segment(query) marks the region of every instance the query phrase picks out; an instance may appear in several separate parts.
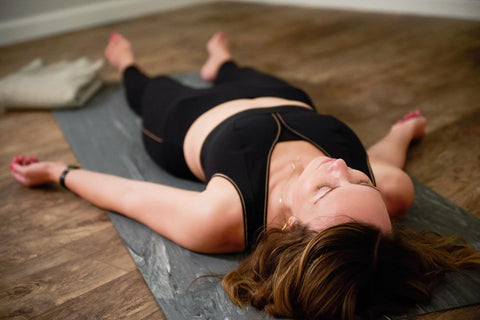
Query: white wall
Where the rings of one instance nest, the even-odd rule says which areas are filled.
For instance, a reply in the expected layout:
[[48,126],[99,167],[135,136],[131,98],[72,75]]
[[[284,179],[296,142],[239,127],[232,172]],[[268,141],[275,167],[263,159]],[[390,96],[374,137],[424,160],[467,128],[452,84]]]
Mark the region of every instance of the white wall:
[[160,11],[172,9],[197,3],[204,3],[210,0],[81,0],[0,0],[0,46],[42,37],[109,23],[155,13]]
[[[0,46],[42,37],[133,18],[161,11],[199,3],[211,2],[216,0],[60,0],[0,0]],[[415,14],[433,16],[480,20],[480,0],[237,0],[237,1],[293,5],[343,9]]]
[[29,0],[0,0],[0,22],[17,19],[40,14],[77,7],[90,4],[97,2],[105,2],[110,0],[80,0],[82,1],[74,0]]
[[291,5],[312,7],[354,10],[370,11],[392,13],[402,13],[429,16],[465,19],[474,20],[480,20],[480,0],[238,0],[236,1],[276,4],[286,4]]

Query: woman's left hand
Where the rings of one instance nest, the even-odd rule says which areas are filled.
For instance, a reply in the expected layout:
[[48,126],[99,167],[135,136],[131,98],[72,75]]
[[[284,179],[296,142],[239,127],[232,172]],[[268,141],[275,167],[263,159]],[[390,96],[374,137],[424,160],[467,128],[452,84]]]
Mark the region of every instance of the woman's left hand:
[[36,156],[26,156],[21,155],[15,157],[10,165],[10,169],[13,177],[18,181],[24,185],[29,187],[41,185],[54,182],[58,182],[52,177],[52,171],[53,167],[66,166],[66,165],[58,163],[50,162],[39,162]]

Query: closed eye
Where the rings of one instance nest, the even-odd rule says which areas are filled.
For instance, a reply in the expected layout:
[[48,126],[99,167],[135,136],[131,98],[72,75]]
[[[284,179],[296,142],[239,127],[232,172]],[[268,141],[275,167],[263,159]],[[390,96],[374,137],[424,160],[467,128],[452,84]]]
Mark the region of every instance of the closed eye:
[[323,185],[318,187],[313,200],[314,200],[314,204],[315,203],[322,198],[327,194],[333,190],[337,188],[329,185]]
[[355,184],[364,185],[373,186],[371,182],[367,180],[361,180]]
[[[314,197],[314,203],[318,202],[321,198],[322,199],[328,194],[336,189],[340,187],[340,186],[321,185],[318,189]],[[365,180],[362,180],[354,184],[356,184],[361,186],[365,186],[374,189],[379,192],[381,191],[369,181]]]
[[378,187],[374,186],[371,181],[367,180],[362,180],[357,183],[359,185],[370,187],[378,191],[379,192],[381,192],[379,188],[378,190]]
[[322,185],[324,186],[320,186],[317,191],[317,194],[323,194],[331,190],[332,188],[333,190],[333,187],[328,185]]

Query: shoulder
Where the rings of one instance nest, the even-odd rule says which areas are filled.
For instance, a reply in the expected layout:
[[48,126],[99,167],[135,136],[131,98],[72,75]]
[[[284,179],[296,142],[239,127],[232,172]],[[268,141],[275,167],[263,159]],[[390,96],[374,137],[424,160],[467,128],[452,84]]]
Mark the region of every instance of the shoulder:
[[210,232],[209,231],[213,247],[217,248],[216,252],[237,252],[245,250],[244,229],[243,207],[241,197],[235,186],[231,183],[229,179],[223,176],[214,176],[208,184],[203,194],[204,202],[208,212],[208,220]]

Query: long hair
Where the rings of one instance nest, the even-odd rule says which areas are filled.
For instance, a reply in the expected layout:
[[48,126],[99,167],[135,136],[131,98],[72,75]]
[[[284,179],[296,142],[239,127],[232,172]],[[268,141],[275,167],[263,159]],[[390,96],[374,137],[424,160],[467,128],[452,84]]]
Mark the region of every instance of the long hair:
[[335,319],[350,320],[358,317],[373,318],[383,312],[397,312],[413,304],[427,302],[431,299],[430,288],[434,281],[447,272],[471,267],[480,266],[480,254],[458,238],[441,236],[434,233],[419,233],[396,227],[391,234],[383,235],[379,229],[369,225],[353,222],[334,226],[320,232],[315,232],[301,225],[296,225],[287,230],[271,229],[263,233],[254,251],[238,267],[223,278],[222,287],[236,305],[252,305],[273,316],[308,319]]

